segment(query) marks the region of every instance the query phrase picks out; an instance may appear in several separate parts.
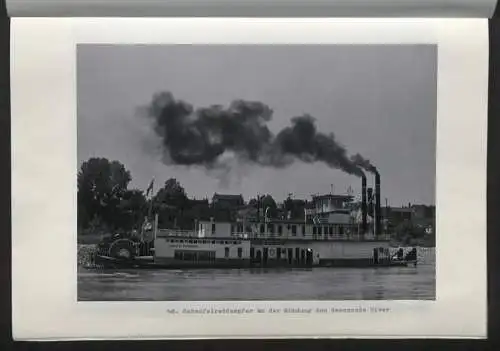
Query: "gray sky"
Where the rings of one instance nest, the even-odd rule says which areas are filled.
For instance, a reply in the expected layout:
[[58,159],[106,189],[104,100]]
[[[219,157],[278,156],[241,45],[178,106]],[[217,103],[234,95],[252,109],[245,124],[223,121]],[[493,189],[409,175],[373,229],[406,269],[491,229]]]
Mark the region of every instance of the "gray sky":
[[[159,140],[146,121],[137,114],[137,109],[149,103],[154,93],[161,91],[171,91],[175,97],[200,107],[216,104],[228,105],[234,99],[258,100],[270,106],[275,111],[269,126],[275,133],[290,123],[290,118],[307,113],[316,118],[318,129],[325,133],[333,132],[350,154],[359,153],[373,162],[381,173],[382,199],[388,198],[389,204],[395,206],[410,203],[434,204],[435,191],[436,91],[436,47],[428,45],[383,46],[379,45],[250,46],[177,45],[147,46],[120,45],[106,46],[87,45],[78,47],[77,66],[78,121],[78,164],[93,156],[119,160],[130,170],[133,178],[131,187],[145,189],[153,176],[156,180],[156,189],[171,177],[177,178],[192,197],[212,196],[214,192],[243,194],[246,199],[259,193],[270,193],[279,201],[289,193],[302,198],[318,193],[330,193],[333,184],[335,193],[345,193],[349,185],[359,194],[360,179],[323,165],[296,163],[288,168],[279,170],[254,166],[240,166],[221,180],[221,174],[212,174],[195,167],[182,167],[163,164],[158,150]],[[369,187],[374,181],[369,174]]]

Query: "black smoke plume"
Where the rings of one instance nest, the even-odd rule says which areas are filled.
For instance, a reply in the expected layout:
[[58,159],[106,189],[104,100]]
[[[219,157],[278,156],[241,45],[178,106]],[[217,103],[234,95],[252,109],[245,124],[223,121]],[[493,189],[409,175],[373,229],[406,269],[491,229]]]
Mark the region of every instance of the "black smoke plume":
[[242,160],[265,166],[284,167],[298,160],[309,163],[322,162],[329,166],[360,177],[363,175],[362,169],[369,165],[360,155],[350,158],[345,148],[336,139],[333,133],[325,134],[317,131],[314,118],[308,115],[292,118],[291,125],[283,129],[275,136],[269,129],[267,123],[272,119],[273,110],[261,102],[238,100],[234,101],[227,107],[216,105],[195,110],[191,104],[178,100],[169,92],[163,92],[155,95],[146,110],[147,116],[152,119],[155,131],[161,138],[166,162],[181,165],[200,165],[208,169],[218,166],[225,153],[230,153]]
[[326,134],[317,131],[314,118],[308,115],[292,118],[290,127],[287,127],[278,133],[274,141],[274,146],[278,153],[284,155],[290,155],[305,162],[323,162],[333,168],[341,169],[347,173],[362,176],[360,168],[350,160],[346,150],[341,144],[337,142],[334,133]]
[[359,154],[355,154],[355,155],[351,157],[351,162],[360,168],[375,174],[377,173],[377,170],[375,166],[368,160],[364,158]]

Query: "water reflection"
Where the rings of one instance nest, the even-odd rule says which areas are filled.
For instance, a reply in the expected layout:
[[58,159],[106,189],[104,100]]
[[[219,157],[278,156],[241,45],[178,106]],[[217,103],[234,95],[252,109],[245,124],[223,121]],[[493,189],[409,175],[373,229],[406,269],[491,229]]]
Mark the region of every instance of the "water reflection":
[[178,270],[107,270],[93,271],[80,268],[78,275],[78,294],[79,300],[198,300],[364,300],[390,299],[388,300],[414,299],[427,300],[435,298],[435,259],[433,253],[427,252],[416,267],[366,268],[362,269],[346,268],[318,268],[272,269],[260,268],[235,270],[221,269]]

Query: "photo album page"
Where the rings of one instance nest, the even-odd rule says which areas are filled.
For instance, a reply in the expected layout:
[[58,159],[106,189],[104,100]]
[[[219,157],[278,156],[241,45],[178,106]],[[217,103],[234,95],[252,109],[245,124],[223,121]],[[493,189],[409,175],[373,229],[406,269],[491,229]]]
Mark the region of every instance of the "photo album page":
[[[12,197],[12,309],[13,337],[17,340],[272,338],[487,338],[486,181],[488,82],[488,19],[495,9],[495,0],[402,1],[319,1],[308,10],[290,3],[249,3],[241,8],[229,1],[216,4],[196,0],[185,5],[170,2],[100,1],[85,7],[81,1],[18,1],[6,1],[11,15]],[[188,17],[206,11],[206,18]]]

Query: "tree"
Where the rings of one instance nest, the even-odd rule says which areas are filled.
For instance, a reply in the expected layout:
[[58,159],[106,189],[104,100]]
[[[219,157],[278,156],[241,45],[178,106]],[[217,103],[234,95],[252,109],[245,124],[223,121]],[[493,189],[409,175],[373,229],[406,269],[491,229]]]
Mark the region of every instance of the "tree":
[[296,219],[299,218],[303,218],[304,214],[305,202],[304,200],[293,200],[290,194],[284,202],[284,207],[287,216],[290,215],[290,218]]
[[254,198],[253,198],[249,200],[248,205],[251,206],[255,208],[257,208],[257,204],[258,200]]
[[166,181],[164,185],[158,192],[155,197],[154,201],[158,203],[164,203],[173,206],[177,207],[183,205],[187,202],[187,196],[184,189],[178,181],[174,178],[171,178]]
[[113,228],[115,227],[115,221],[118,214],[118,206],[124,194],[131,179],[130,171],[126,170],[124,165],[117,161],[110,161],[105,158],[91,158],[83,163],[78,173],[77,186],[78,184],[78,223],[80,228],[86,228],[91,221],[97,222],[101,222]]
[[267,208],[269,208],[268,212],[267,217],[270,218],[276,217],[277,211],[277,205],[275,201],[271,195],[267,195],[262,198],[261,202],[264,213],[264,215]]
[[414,224],[411,221],[407,220],[402,222],[395,226],[395,230],[396,238],[400,241],[405,243],[409,243],[412,239],[420,239],[425,237],[425,228]]
[[127,190],[124,192],[118,209],[119,216],[116,225],[120,228],[126,230],[138,229],[143,223],[144,217],[147,212],[147,202],[143,192],[140,190],[133,189],[135,190]]
[[290,194],[288,196],[284,202],[284,207],[286,211],[292,211],[294,207],[293,201]]
[[170,178],[165,182],[163,187],[161,188],[153,199],[153,206],[159,215],[159,224],[170,226],[174,225],[182,225],[184,211],[188,208],[189,202],[185,190],[179,182],[174,178]]

